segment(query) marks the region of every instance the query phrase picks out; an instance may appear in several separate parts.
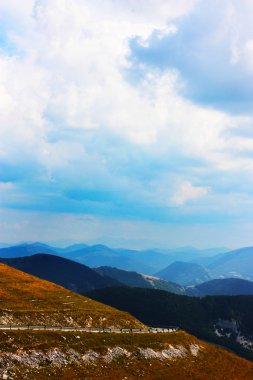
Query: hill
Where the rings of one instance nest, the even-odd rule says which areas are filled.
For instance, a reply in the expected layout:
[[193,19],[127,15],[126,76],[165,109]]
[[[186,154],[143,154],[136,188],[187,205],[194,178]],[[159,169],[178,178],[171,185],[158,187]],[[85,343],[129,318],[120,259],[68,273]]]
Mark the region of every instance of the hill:
[[97,334],[81,333],[75,334],[68,332],[52,332],[0,331],[0,344],[1,360],[0,377],[7,379],[43,380],[49,378],[54,380],[85,379],[117,380],[122,379],[132,380],[136,379],[159,380],[171,379],[184,380],[188,379],[195,380],[202,380],[209,379],[222,380],[226,379],[233,380],[253,380],[253,363],[247,361],[221,349],[210,345],[184,332],[165,334]]
[[48,254],[37,254],[32,256],[19,258],[5,259],[0,258],[0,262],[38,277],[55,283],[75,292],[80,293],[97,288],[103,287],[121,285],[118,281],[100,275],[95,271],[84,265],[62,257]]
[[[102,334],[64,331],[56,332],[44,331],[0,330],[0,377],[4,379],[25,380],[42,379],[98,379],[130,379],[143,378],[151,380],[171,378],[196,380],[210,378],[220,380],[226,378],[233,380],[240,378],[246,379],[252,379],[253,371],[253,364],[221,349],[210,345],[182,331],[165,334]],[[138,327],[143,326],[137,319],[126,313],[76,294],[59,286],[24,273],[0,263],[0,296],[1,300],[0,323],[8,323],[71,326]]]
[[117,326],[121,327],[128,326],[140,326],[142,324],[130,315],[86,298],[47,281],[42,280],[30,275],[10,267],[4,264],[0,264],[0,303],[1,307],[0,312],[0,324],[11,323],[41,325],[78,326]]
[[173,293],[180,294],[184,294],[185,290],[183,287],[171,282],[163,280],[153,276],[144,275],[136,272],[127,271],[121,270],[117,268],[107,267],[99,267],[94,269],[101,275],[109,277],[114,279],[127,286],[149,288],[165,290]]
[[209,280],[211,277],[207,269],[200,265],[195,263],[187,262],[176,261],[167,267],[156,274],[159,277],[168,281],[172,281],[181,285],[185,286],[198,284]]
[[239,277],[253,281],[253,247],[246,247],[236,250],[232,251],[222,254],[215,256],[211,262],[208,266],[208,268],[212,273],[215,278],[221,277],[225,277],[229,278],[234,277]]
[[253,359],[253,328],[252,324],[253,316],[253,296],[216,296],[200,298],[178,295],[159,290],[138,288],[117,287],[96,290],[86,293],[88,297],[125,311],[129,312],[144,323],[153,326],[160,326],[177,325],[188,332],[199,337],[227,347],[246,357]]
[[193,290],[197,290],[197,294],[202,296],[207,295],[231,295],[229,296],[238,295],[253,295],[253,282],[237,278],[228,278],[224,279],[215,279],[195,286]]

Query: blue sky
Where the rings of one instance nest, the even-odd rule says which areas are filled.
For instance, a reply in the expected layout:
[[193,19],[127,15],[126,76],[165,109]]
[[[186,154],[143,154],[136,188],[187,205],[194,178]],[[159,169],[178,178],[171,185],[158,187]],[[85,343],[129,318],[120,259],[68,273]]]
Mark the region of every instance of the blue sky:
[[84,0],[28,0],[21,5],[17,0],[2,0],[0,6],[0,219],[0,241],[15,242],[24,240],[101,242],[115,246],[142,247],[166,247],[192,245],[200,247],[221,246],[234,247],[253,244],[253,55],[252,0],[144,0],[95,0],[91,2]]

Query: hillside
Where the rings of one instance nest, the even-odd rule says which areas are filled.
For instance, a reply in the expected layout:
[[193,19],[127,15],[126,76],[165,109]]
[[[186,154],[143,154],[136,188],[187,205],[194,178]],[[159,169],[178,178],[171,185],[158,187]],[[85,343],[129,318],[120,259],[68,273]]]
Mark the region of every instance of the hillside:
[[139,326],[142,324],[131,316],[109,307],[93,301],[54,284],[37,278],[10,267],[4,264],[0,264],[0,324],[11,323],[41,325],[78,326],[102,326],[106,327],[113,326]]
[[[0,330],[0,377],[4,379],[11,379],[15,380],[24,379],[29,380],[60,379],[109,379],[114,380],[143,378],[151,380],[160,379],[185,379],[198,380],[210,378],[217,380],[242,378],[247,380],[253,378],[253,364],[221,349],[210,345],[182,331],[165,334],[102,334],[78,332],[67,332]],[[130,315],[72,292],[52,283],[37,278],[10,267],[4,264],[0,264],[0,296],[1,302],[0,323],[4,324],[8,323],[71,326],[138,327],[144,326],[138,320]],[[146,291],[169,295],[170,293],[148,289],[140,289]],[[122,288],[134,291],[138,293],[138,288]],[[124,290],[119,292],[125,300]],[[141,296],[149,296],[153,293],[145,293]],[[112,288],[112,297],[117,298],[114,293]]]
[[114,279],[127,286],[149,288],[165,290],[173,293],[180,294],[184,294],[185,292],[183,287],[171,282],[157,278],[157,277],[140,274],[136,272],[127,271],[121,270],[117,268],[107,267],[99,267],[94,269],[101,275],[109,277]]
[[159,290],[121,287],[117,288],[106,288],[92,291],[87,293],[87,296],[91,298],[122,310],[127,311],[136,317],[144,323],[153,326],[163,326],[174,325],[179,326],[190,333],[199,337],[225,346],[234,350],[244,356],[253,359],[253,328],[252,324],[253,316],[253,296],[236,296],[232,297],[226,296],[216,296],[200,298],[177,295]]
[[195,263],[176,261],[155,275],[159,277],[168,281],[172,281],[183,286],[193,285],[201,283],[210,280],[211,277],[207,269],[200,265]]
[[83,293],[86,291],[102,287],[119,285],[119,282],[110,278],[101,276],[95,271],[86,266],[68,259],[53,255],[47,254],[38,254],[26,257],[7,259],[0,258],[0,262],[38,277],[55,283],[78,293]]
[[143,379],[148,380],[162,380],[169,379],[184,380],[188,379],[195,380],[205,380],[209,379],[222,380],[226,379],[233,380],[253,380],[253,363],[247,361],[221,349],[210,345],[188,334],[181,332],[166,334],[97,334],[81,333],[75,334],[68,332],[50,332],[0,331],[0,349],[1,361],[0,376],[5,379],[43,380],[48,378],[56,380],[82,379],[125,380]]
[[231,295],[229,296],[238,295],[253,295],[253,282],[237,278],[228,278],[224,279],[215,279],[195,286],[193,290],[197,290],[199,295]]
[[232,251],[222,254],[215,256],[211,262],[208,266],[209,270],[213,273],[213,277],[239,277],[253,281],[253,247],[246,247]]

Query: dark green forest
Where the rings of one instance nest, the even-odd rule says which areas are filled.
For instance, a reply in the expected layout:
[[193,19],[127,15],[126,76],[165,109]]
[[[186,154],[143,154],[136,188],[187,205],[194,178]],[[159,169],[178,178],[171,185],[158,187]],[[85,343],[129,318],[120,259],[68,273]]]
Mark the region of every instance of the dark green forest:
[[[122,310],[127,311],[149,326],[160,327],[164,327],[172,325],[178,326],[182,329],[200,338],[223,346],[234,351],[238,354],[249,359],[253,359],[253,351],[245,348],[236,341],[238,333],[246,337],[251,337],[253,333],[253,296],[209,296],[202,298],[179,295],[160,290],[124,287],[114,287],[110,288],[98,289],[86,293],[85,295],[91,298]],[[235,332],[231,328],[222,330],[223,334],[229,334],[229,336],[218,336],[215,332],[215,326],[219,320],[234,321],[235,327]]]

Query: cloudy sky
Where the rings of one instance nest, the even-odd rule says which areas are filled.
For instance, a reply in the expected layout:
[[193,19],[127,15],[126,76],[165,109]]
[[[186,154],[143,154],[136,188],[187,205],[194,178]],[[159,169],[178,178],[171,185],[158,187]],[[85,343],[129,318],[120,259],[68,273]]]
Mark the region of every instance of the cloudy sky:
[[140,247],[166,247],[193,245],[201,247],[220,246],[234,247],[253,244],[253,0],[25,0],[0,0],[0,227],[0,242],[14,242],[28,240],[101,242],[117,246]]

